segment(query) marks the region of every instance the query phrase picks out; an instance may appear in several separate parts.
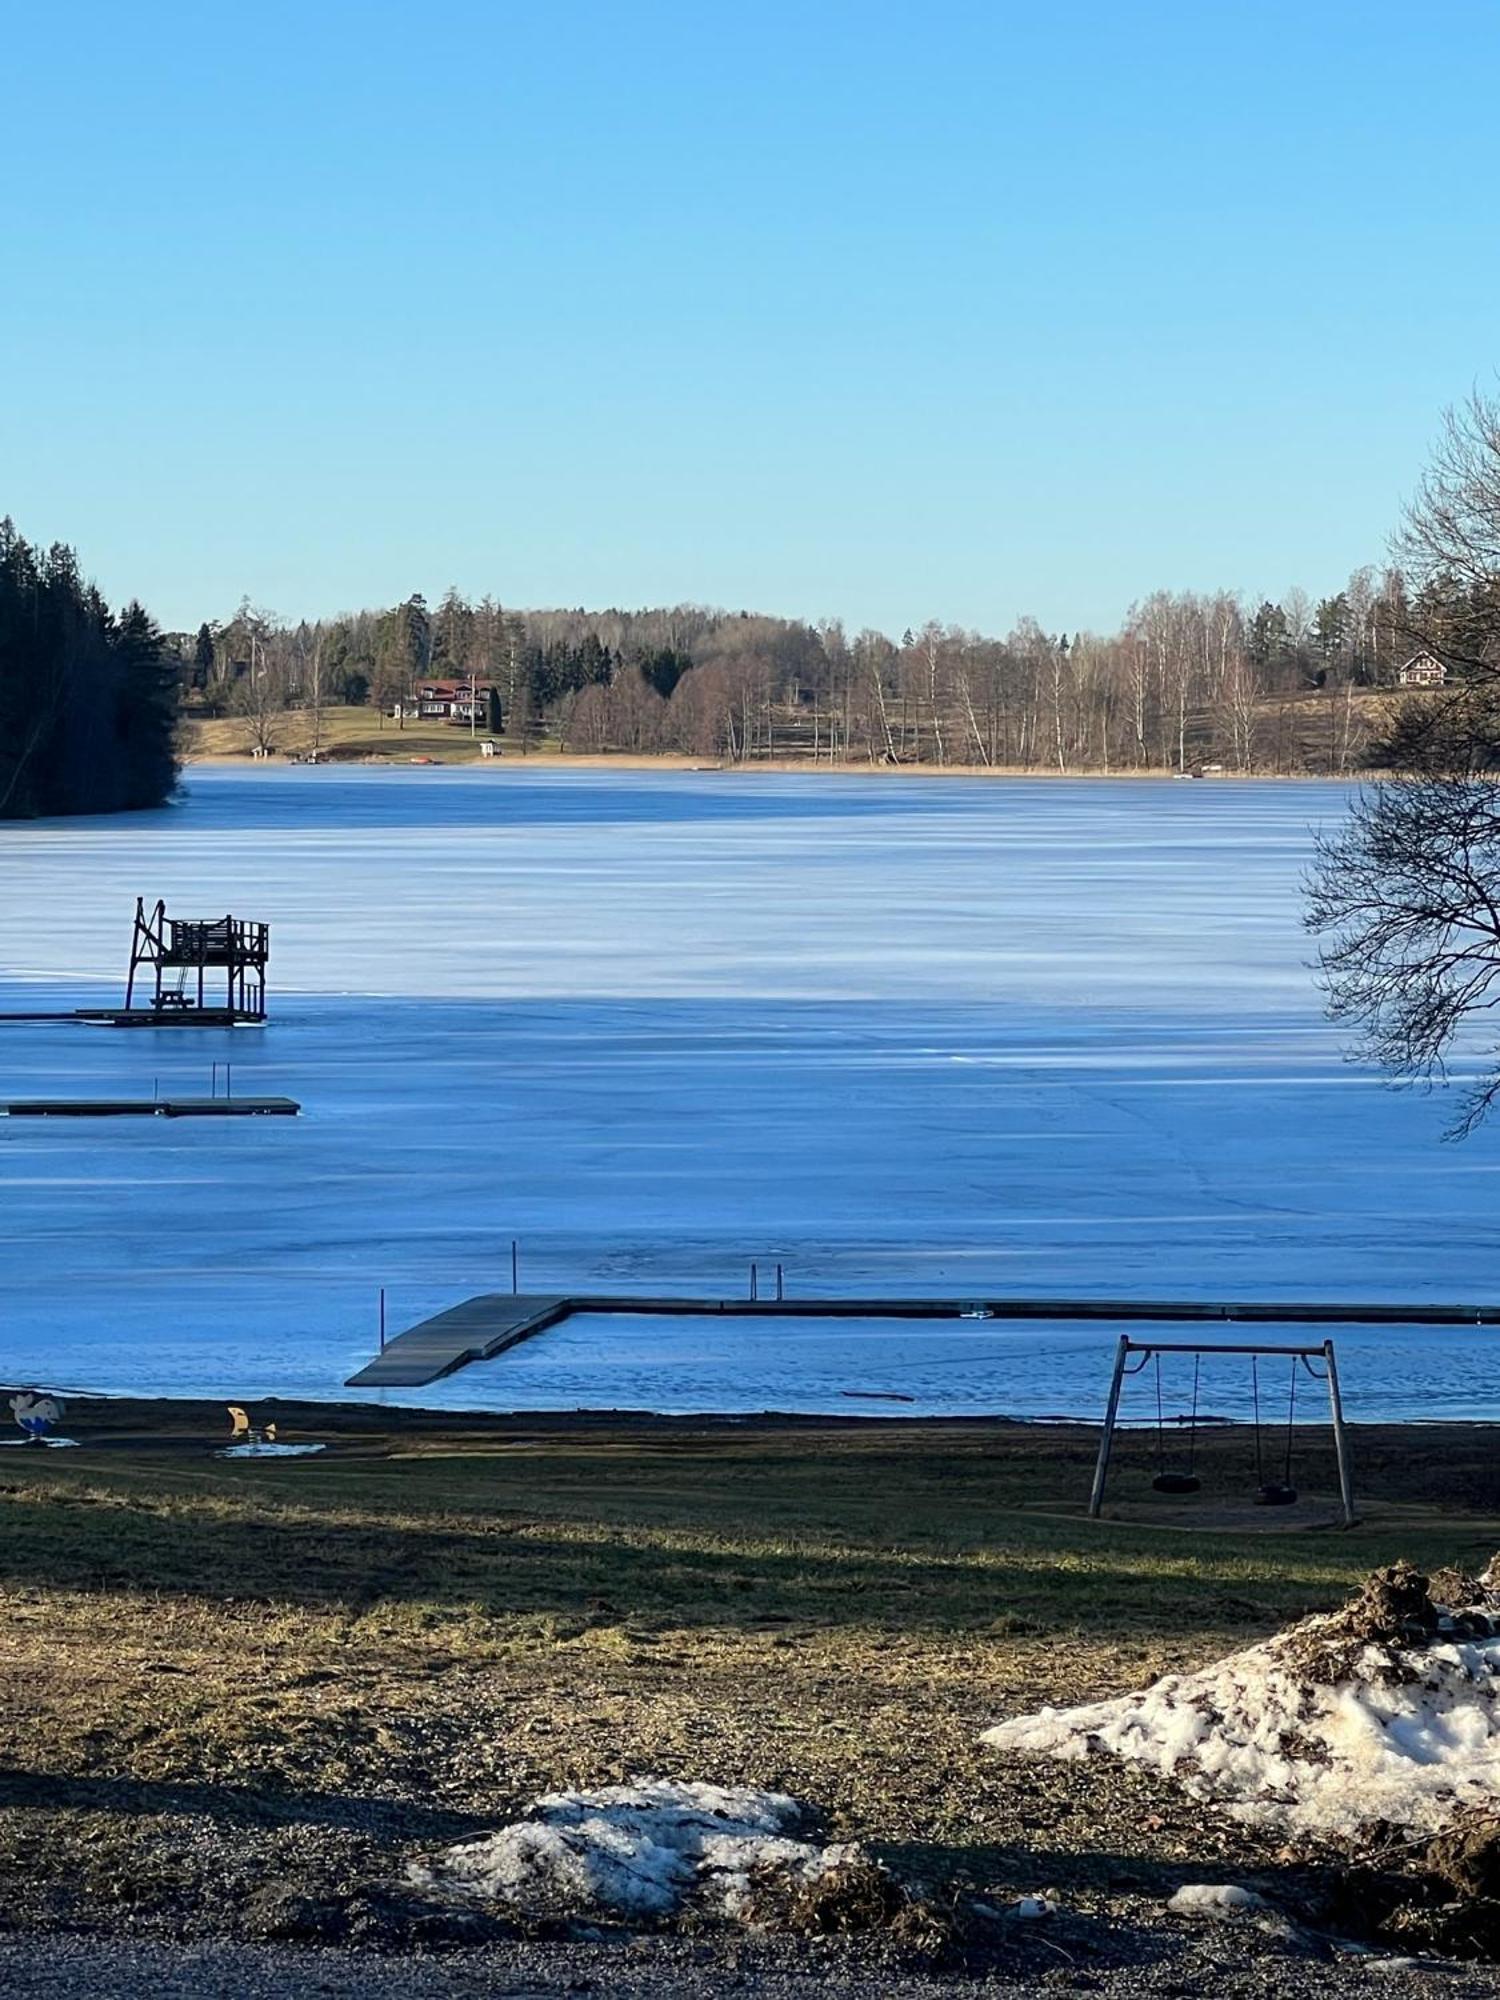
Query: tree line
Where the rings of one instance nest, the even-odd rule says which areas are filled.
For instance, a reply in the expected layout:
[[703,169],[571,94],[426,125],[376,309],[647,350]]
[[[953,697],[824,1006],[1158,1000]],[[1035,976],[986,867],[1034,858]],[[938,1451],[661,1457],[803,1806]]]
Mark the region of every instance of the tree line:
[[[330,704],[374,704],[394,716],[424,676],[478,681],[494,690],[489,722],[524,749],[545,740],[580,753],[673,751],[735,763],[775,758],[1061,770],[1190,769],[1210,762],[1237,771],[1353,770],[1368,756],[1373,730],[1362,692],[1396,686],[1401,665],[1436,620],[1432,589],[1416,602],[1401,570],[1360,569],[1340,591],[1317,601],[1296,589],[1277,602],[1246,603],[1231,593],[1156,592],[1138,602],[1116,634],[1048,633],[1028,617],[1000,639],[934,620],[895,639],[874,630],[688,605],[635,611],[517,610],[450,590],[435,608],[417,594],[390,608],[294,625],[243,603],[232,617],[179,641],[201,708],[244,715],[259,748],[273,748],[278,716],[305,709],[317,734]],[[1453,620],[1456,656],[1462,652],[1461,620]]]
[[178,711],[179,658],[138,602],[114,614],[95,587],[82,578],[74,551],[58,543],[44,551],[24,541],[8,518],[0,522],[0,819],[75,813],[101,813],[161,805],[173,791],[177,775],[174,736]]

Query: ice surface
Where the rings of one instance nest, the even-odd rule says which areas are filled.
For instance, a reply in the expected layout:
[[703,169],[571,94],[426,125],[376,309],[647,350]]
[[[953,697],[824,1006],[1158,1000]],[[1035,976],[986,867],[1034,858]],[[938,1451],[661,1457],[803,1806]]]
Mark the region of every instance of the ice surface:
[[748,1913],[756,1880],[767,1872],[808,1882],[847,1863],[859,1851],[848,1846],[823,1847],[792,1837],[805,1818],[804,1808],[787,1795],[744,1787],[645,1779],[594,1791],[550,1794],[536,1800],[529,1820],[513,1823],[480,1840],[461,1844],[412,1871],[417,1887],[502,1903],[536,1917],[590,1916],[629,1920],[673,1915],[690,1899],[709,1912],[740,1919]]
[[[137,892],[188,915],[231,910],[272,922],[271,1023],[264,1031],[193,1033],[0,1026],[0,1097],[204,1089],[212,1061],[233,1061],[235,1089],[296,1095],[299,1121],[0,1122],[0,1376],[71,1386],[218,1396],[333,1395],[374,1349],[381,1284],[392,1330],[508,1279],[515,1236],[524,1288],[743,1292],[749,1259],[785,1262],[790,1290],[1465,1299],[1498,1292],[1492,1139],[1442,1147],[1443,1101],[1389,1091],[1343,1058],[1305,966],[1298,889],[1312,826],[1342,811],[1343,788],[1319,785],[967,781],[502,770],[190,772],[185,803],[154,814],[0,828],[0,1008],[116,999]],[[413,1400],[493,1407],[825,1408],[851,1413],[1099,1411],[1112,1327],[709,1325],[702,1321],[575,1323]],[[1494,1333],[1341,1331],[1352,1414],[1500,1414]],[[1209,1408],[1244,1409],[1228,1374],[1204,1388]]]
[[1348,1677],[1330,1686],[1313,1681],[1281,1636],[1191,1675],[1167,1675],[1137,1695],[1011,1719],[986,1732],[984,1740],[997,1748],[1078,1760],[1100,1750],[1147,1766],[1180,1783],[1194,1797],[1219,1801],[1250,1824],[1350,1838],[1381,1821],[1415,1833],[1439,1830],[1464,1806],[1493,1810],[1500,1801],[1500,1639],[1456,1640],[1423,1648],[1366,1646]]

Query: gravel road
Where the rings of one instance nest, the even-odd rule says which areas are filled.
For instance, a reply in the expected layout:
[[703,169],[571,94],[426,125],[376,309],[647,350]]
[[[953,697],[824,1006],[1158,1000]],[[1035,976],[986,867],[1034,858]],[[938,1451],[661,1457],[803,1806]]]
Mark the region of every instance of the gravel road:
[[258,2000],[371,2000],[620,2000],[715,2000],[722,1994],[769,2000],[961,2000],[1079,1991],[1126,2000],[1212,1995],[1235,2000],[1330,2000],[1334,1996],[1500,1996],[1500,1975],[1490,1969],[1350,1959],[1329,1963],[1263,1947],[1255,1936],[1217,1927],[1212,1933],[1157,1933],[1154,1960],[1104,1971],[1068,1964],[1058,1955],[1047,1969],[940,1975],[834,1945],[790,1947],[758,1943],[727,1951],[666,1940],[630,1946],[510,1944],[435,1958],[219,1945],[180,1946],[69,1936],[0,1940],[0,1994],[35,2000]]

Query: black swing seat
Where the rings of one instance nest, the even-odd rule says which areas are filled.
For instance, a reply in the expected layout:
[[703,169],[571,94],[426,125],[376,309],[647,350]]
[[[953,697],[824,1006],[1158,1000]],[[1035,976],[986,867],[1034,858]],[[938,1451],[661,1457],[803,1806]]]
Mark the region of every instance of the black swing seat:
[[1152,1479],[1152,1489],[1160,1493],[1184,1495],[1199,1492],[1201,1483],[1198,1477],[1189,1472],[1164,1470]]
[[1282,1482],[1268,1481],[1257,1488],[1254,1497],[1255,1504],[1266,1506],[1283,1506],[1295,1504],[1298,1498],[1297,1490],[1289,1484]]

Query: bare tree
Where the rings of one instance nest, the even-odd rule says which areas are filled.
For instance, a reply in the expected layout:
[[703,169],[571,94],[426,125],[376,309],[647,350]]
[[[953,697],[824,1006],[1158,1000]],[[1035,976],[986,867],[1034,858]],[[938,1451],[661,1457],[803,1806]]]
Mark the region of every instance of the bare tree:
[[1218,712],[1222,735],[1227,737],[1234,767],[1241,772],[1249,771],[1255,763],[1259,715],[1258,691],[1252,667],[1242,654],[1232,654],[1220,679]]
[[1442,432],[1416,496],[1406,511],[1398,552],[1418,585],[1447,580],[1489,593],[1500,578],[1500,403],[1475,391],[1465,403],[1446,411]]
[[[1466,1023],[1500,1005],[1500,780],[1486,775],[1459,777],[1417,774],[1386,781],[1361,795],[1340,832],[1320,839],[1309,887],[1308,928],[1320,938],[1319,959],[1331,1017],[1356,1026],[1361,1052],[1399,1079],[1445,1081],[1447,1054]],[[1449,1136],[1466,1135],[1485,1115],[1500,1092],[1500,1034],[1499,1028],[1485,1038],[1484,1069],[1466,1093]]]
[[1332,1017],[1355,1024],[1363,1051],[1398,1078],[1442,1081],[1449,1052],[1473,1035],[1484,1065],[1465,1095],[1451,1134],[1469,1133],[1500,1096],[1500,1031],[1484,1032],[1484,1019],[1500,1002],[1500,778],[1496,774],[1494,682],[1486,668],[1500,636],[1500,408],[1478,396],[1448,416],[1434,459],[1407,513],[1400,545],[1420,589],[1462,587],[1475,675],[1450,701],[1426,710],[1421,727],[1395,725],[1395,751],[1408,770],[1361,793],[1342,831],[1320,841],[1309,887],[1308,927],[1320,938],[1320,962]]
[[235,714],[245,722],[252,750],[261,757],[268,756],[275,750],[277,730],[285,715],[285,691],[281,674],[271,665],[263,664],[258,672],[251,670],[234,685],[232,701]]

